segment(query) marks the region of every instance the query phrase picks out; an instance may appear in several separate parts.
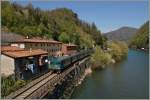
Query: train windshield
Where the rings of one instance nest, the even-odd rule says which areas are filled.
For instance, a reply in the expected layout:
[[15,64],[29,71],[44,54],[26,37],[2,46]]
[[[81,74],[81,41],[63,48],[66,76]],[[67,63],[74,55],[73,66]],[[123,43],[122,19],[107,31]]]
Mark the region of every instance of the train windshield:
[[64,56],[62,57],[55,57],[51,58],[50,62],[51,60],[51,64],[61,64],[62,61],[66,58],[68,57]]
[[58,58],[52,58],[51,61],[50,65],[51,64],[55,65],[60,64],[60,62]]

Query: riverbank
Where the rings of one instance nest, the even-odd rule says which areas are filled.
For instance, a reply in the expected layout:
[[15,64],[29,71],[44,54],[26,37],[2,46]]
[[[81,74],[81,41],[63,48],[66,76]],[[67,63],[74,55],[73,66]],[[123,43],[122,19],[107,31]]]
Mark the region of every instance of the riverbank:
[[129,48],[132,50],[138,51],[149,52],[149,49],[143,49],[133,48]]
[[91,59],[90,61],[92,65],[92,69],[101,69],[105,68],[105,66],[109,65],[111,63],[115,63],[120,61],[127,56],[128,51],[128,47],[126,43],[124,42],[118,41],[114,41],[107,44],[107,49],[105,49],[105,50],[101,48],[98,46],[97,45],[94,49],[94,53],[91,55]]

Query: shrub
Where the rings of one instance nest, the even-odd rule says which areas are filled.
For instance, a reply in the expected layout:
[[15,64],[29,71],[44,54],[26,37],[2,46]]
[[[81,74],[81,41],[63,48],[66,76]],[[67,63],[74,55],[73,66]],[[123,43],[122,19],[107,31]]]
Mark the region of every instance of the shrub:
[[27,81],[21,80],[16,80],[12,77],[2,77],[1,80],[1,89],[2,97],[4,97],[10,94],[10,93],[15,91],[23,86],[27,84]]
[[90,63],[91,61],[92,67],[93,68],[101,68],[105,66],[106,64],[110,63],[111,59],[111,55],[109,53],[105,53],[100,47],[96,46],[95,51],[92,55],[91,58]]
[[111,57],[117,61],[121,60],[123,58],[127,55],[128,51],[128,45],[127,47],[126,43],[118,41],[113,41],[115,42],[112,42],[108,44],[108,48],[110,49],[109,53],[113,56]]

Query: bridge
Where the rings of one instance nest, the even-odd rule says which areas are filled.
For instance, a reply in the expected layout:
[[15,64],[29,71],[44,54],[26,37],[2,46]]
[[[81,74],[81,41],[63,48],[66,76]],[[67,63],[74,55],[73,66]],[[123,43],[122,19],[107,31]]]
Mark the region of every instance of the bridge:
[[[38,78],[34,80],[25,86],[18,90],[12,93],[5,98],[7,99],[39,99],[43,98],[48,94],[50,94],[52,98],[64,98],[64,96],[69,95],[72,89],[77,83],[84,73],[86,68],[90,67],[89,66],[89,62],[90,56],[87,56],[81,59],[81,60],[71,64],[69,67],[62,72],[60,73],[55,73],[49,72]],[[69,93],[65,92],[68,91]]]

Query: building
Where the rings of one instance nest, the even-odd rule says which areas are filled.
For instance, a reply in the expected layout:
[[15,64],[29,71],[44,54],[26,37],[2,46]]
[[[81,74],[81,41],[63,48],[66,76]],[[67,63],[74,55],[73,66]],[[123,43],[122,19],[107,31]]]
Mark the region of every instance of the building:
[[71,55],[77,53],[77,45],[73,44],[72,44],[68,43],[70,44],[63,44],[62,47],[62,54],[65,55]]
[[60,42],[52,40],[49,40],[45,39],[47,40],[39,39],[24,39],[22,40],[21,40],[14,42],[11,43],[11,46],[15,46],[21,48],[23,48],[27,50],[34,49],[41,49],[45,51],[47,51],[49,56],[60,56],[63,54],[61,53],[62,47],[62,42]]
[[4,77],[5,76],[15,75],[15,78],[20,79],[30,79],[30,78],[38,73],[38,74],[43,71],[47,70],[48,66],[47,57],[48,59],[47,54],[48,54],[47,52],[40,49],[34,50],[24,50],[16,47],[16,50],[14,46],[13,48],[12,46],[13,50],[8,50],[12,47],[1,47],[3,48],[1,52],[1,73]]
[[15,46],[1,46],[1,52],[12,51],[20,51],[25,50],[23,48],[19,48]]
[[1,46],[1,70],[2,76],[4,73],[4,76],[8,76],[13,74],[14,72],[14,59],[11,58],[3,54],[3,53],[7,52],[20,51],[24,50],[24,49],[13,46]]

